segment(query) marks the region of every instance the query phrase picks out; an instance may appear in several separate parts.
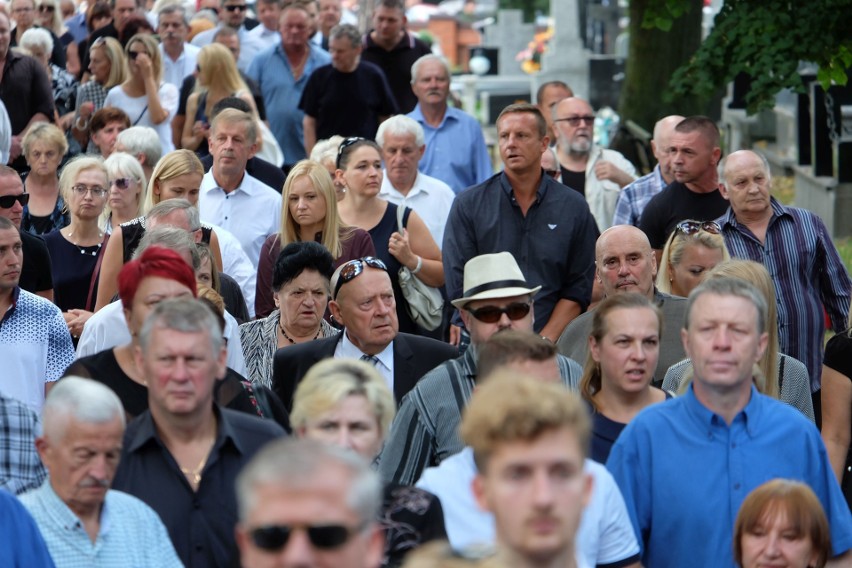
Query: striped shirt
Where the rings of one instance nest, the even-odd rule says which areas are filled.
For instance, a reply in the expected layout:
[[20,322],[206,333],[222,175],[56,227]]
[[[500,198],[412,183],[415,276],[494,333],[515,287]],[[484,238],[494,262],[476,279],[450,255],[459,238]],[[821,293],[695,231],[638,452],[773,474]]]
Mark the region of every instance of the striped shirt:
[[[476,377],[476,359],[475,348],[472,344],[461,357],[445,362],[423,376],[403,400],[379,459],[379,471],[383,481],[412,486],[419,478],[425,468],[438,465],[442,460],[462,450],[464,446],[458,433],[462,413],[474,389]],[[576,362],[561,355],[557,355],[558,367],[564,384],[573,390],[577,391],[583,369]]]
[[15,495],[40,486],[46,477],[46,473],[35,447],[35,438],[41,435],[41,425],[38,415],[25,404],[16,400],[0,395],[0,487]]
[[852,281],[821,219],[813,213],[803,209],[784,206],[771,197],[772,217],[768,223],[764,244],[744,225],[739,224],[731,207],[719,220],[727,247],[732,257],[748,259],[761,263],[767,268],[774,282],[777,299],[779,343],[780,351],[804,363],[810,375],[812,393],[820,389],[825,325],[823,314],[823,306],[830,317],[832,328],[836,333],[846,329],[852,286]]
[[617,225],[627,224],[638,227],[641,215],[645,207],[655,195],[659,193],[667,185],[662,176],[658,164],[652,172],[633,181],[622,190],[617,201],[612,224]]

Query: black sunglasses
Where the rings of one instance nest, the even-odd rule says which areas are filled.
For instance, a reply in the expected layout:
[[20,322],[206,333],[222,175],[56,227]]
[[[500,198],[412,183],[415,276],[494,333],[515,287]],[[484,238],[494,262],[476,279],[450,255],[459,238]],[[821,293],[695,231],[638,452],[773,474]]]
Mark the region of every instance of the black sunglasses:
[[356,143],[361,141],[365,141],[366,139],[362,137],[350,137],[343,140],[340,144],[338,149],[336,161],[336,165],[337,169],[341,169],[341,158],[345,150],[349,147]]
[[42,13],[47,12],[51,12],[51,13],[55,11],[55,7],[51,5],[47,5],[43,4],[38,7],[38,11]]
[[686,220],[676,224],[676,230],[688,236],[693,235],[702,230],[712,234],[721,234],[721,228],[719,224],[714,221],[704,221]]
[[476,319],[481,322],[490,324],[497,323],[505,313],[510,319],[514,321],[519,320],[527,316],[531,309],[530,303],[512,303],[504,308],[500,308],[495,306],[486,306],[476,309],[468,309],[467,311]]
[[247,5],[243,4],[241,5],[230,5],[224,6],[225,9],[230,12],[238,11],[244,11],[247,9]]
[[287,543],[295,528],[305,530],[312,545],[318,549],[327,550],[336,548],[347,542],[352,534],[364,527],[351,528],[341,525],[323,525],[319,526],[299,525],[269,525],[252,530],[249,534],[255,546],[266,551],[275,552],[280,551]]
[[339,273],[337,282],[336,282],[332,297],[336,299],[338,293],[342,285],[349,282],[361,274],[364,270],[365,265],[369,267],[386,271],[388,270],[384,262],[377,258],[369,256],[349,261],[343,265]]
[[0,208],[9,209],[13,207],[16,201],[20,203],[22,207],[27,205],[31,194],[24,193],[17,195],[9,195],[0,197]]
[[146,54],[147,56],[147,52],[143,52],[129,51],[128,54],[129,59],[135,61],[138,56],[142,54]]

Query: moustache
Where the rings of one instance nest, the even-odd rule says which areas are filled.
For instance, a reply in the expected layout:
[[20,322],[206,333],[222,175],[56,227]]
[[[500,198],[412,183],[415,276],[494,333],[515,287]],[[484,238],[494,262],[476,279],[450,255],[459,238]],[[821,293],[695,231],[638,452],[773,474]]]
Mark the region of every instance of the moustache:
[[110,483],[107,479],[102,480],[89,477],[79,485],[82,488],[98,487],[101,488],[109,488]]

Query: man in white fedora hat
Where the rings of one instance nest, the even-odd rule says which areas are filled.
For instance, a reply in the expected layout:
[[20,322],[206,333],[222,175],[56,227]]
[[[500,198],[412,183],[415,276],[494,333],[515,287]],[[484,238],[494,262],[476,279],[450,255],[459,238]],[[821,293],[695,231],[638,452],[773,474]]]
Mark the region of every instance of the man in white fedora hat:
[[[380,457],[379,470],[384,480],[406,485],[416,482],[423,470],[460,451],[465,446],[457,434],[462,412],[473,391],[477,374],[477,347],[487,341],[494,334],[504,330],[533,331],[533,297],[542,287],[528,284],[514,257],[507,252],[475,256],[464,266],[464,291],[462,297],[451,302],[459,311],[471,338],[471,345],[461,357],[443,363],[425,375],[403,400]],[[561,379],[569,388],[576,390],[583,369],[577,363],[560,355],[557,360]]]

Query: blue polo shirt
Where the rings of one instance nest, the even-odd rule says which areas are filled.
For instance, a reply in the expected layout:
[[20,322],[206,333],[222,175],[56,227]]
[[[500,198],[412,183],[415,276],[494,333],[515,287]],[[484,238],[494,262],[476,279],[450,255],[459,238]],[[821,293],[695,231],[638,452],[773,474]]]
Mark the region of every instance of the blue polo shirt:
[[792,479],[807,483],[817,495],[828,517],[834,555],[841,554],[852,547],[852,516],[833,473],[818,430],[796,409],[759,393],[753,386],[750,401],[728,427],[723,418],[701,405],[691,387],[685,395],[645,409],[626,427],[612,449],[607,464],[622,492],[641,547],[643,565],[657,568],[694,566],[721,567],[734,566],[732,543],[734,521],[744,499],[753,489],[774,478]]

